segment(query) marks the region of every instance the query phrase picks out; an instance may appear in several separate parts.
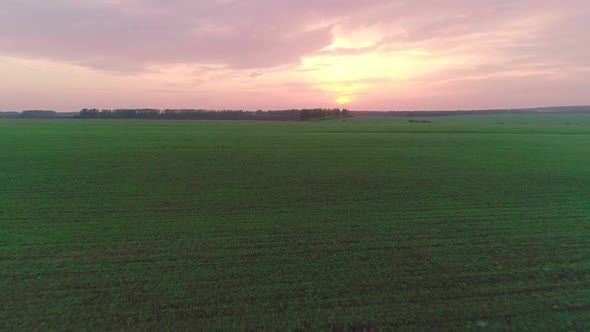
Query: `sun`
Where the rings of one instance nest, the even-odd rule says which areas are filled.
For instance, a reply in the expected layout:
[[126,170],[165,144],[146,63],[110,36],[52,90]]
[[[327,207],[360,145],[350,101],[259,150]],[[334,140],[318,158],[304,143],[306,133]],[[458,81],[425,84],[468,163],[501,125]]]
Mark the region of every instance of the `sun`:
[[351,102],[351,97],[349,96],[341,96],[336,99],[337,103],[342,105],[347,104]]
[[340,76],[347,70],[343,67],[339,67],[334,74],[336,76]]

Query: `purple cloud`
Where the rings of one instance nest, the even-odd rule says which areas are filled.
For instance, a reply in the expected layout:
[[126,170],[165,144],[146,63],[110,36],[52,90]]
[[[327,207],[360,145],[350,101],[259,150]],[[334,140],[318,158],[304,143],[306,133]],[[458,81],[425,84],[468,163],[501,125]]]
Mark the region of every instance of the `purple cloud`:
[[0,53],[24,56],[39,56],[101,69],[124,70],[136,70],[150,63],[205,63],[224,64],[238,68],[271,67],[287,63],[297,62],[302,55],[315,52],[329,45],[332,39],[331,32],[332,24],[321,24],[328,17],[336,18],[347,14],[361,6],[352,1],[338,1],[337,10],[324,15],[336,1],[325,2],[319,5],[312,2],[222,1],[209,0],[193,1],[159,1],[155,0],[137,1],[82,1],[8,0],[0,3]]
[[[554,103],[568,104],[566,97],[579,102],[586,96],[577,86],[587,86],[590,51],[590,2],[585,0],[385,0],[33,0],[2,0],[0,4],[0,57],[15,59],[41,59],[62,69],[64,64],[93,69],[95,74],[124,79],[132,77],[152,91],[184,91],[187,96],[198,89],[200,95],[239,95],[257,102],[262,98],[253,95],[256,89],[272,89],[282,100],[298,91],[311,101],[335,99],[337,93],[357,95],[353,100],[366,103],[360,108],[388,109],[399,103],[429,108],[420,96],[437,96],[427,100],[440,101],[439,105],[449,105],[453,102],[477,100],[487,91],[500,92],[505,86],[513,90],[496,100],[506,104],[520,100],[532,103],[535,95],[546,102],[551,94],[540,95],[535,89],[545,88],[556,96]],[[543,77],[543,83],[524,82],[526,79]],[[348,64],[355,67],[343,69],[341,77],[333,73]],[[36,72],[21,69],[33,77]]]
[[[353,55],[374,51],[378,48],[402,49],[410,44],[429,43],[445,48],[461,45],[462,37],[492,29],[501,22],[535,11],[554,10],[560,3],[548,0],[493,1],[435,0],[415,1],[302,0],[298,1],[230,0],[129,0],[125,1],[57,0],[4,0],[0,5],[0,52],[5,54],[48,58],[100,69],[119,71],[131,71],[140,70],[149,64],[194,63],[222,64],[237,68],[265,68],[297,62],[303,56],[317,53],[332,43],[332,30],[336,25],[345,31],[372,25],[394,25],[404,30],[404,34],[387,35],[373,47],[331,50],[332,55]],[[556,47],[548,47],[546,37],[525,45],[514,45],[511,50],[518,54],[545,54],[548,48],[551,53],[570,50],[567,55],[557,54],[552,55],[583,60],[587,52],[577,51],[580,42],[589,41],[586,33],[588,8],[586,2],[573,0],[572,3],[585,10],[572,22],[548,32],[550,40]]]

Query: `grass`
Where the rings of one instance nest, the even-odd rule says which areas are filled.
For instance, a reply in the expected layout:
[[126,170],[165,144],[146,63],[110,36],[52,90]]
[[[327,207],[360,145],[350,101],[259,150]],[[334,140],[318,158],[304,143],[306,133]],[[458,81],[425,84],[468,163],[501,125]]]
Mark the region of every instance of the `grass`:
[[517,329],[584,330],[590,327],[590,126],[564,123],[590,123],[590,116],[540,118],[532,115],[500,119],[488,117],[432,118],[433,124],[413,124],[384,120],[351,119],[305,123],[60,120],[42,121],[0,120],[0,325],[3,330],[58,329],[293,329]]
[[536,114],[511,114],[469,115],[431,117],[360,117],[349,120],[361,123],[408,123],[409,120],[427,120],[437,124],[472,125],[519,125],[523,126],[548,125],[590,126],[590,116],[587,114],[566,114],[544,113]]

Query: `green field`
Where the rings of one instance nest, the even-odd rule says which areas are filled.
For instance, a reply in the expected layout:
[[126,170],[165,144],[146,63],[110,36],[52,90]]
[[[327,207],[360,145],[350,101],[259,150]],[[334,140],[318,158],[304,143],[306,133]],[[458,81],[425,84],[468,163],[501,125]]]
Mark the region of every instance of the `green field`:
[[114,330],[209,329],[231,330],[447,329],[590,330],[590,115],[432,117],[432,124],[410,124],[407,117],[276,123],[187,121],[0,120],[0,330]]

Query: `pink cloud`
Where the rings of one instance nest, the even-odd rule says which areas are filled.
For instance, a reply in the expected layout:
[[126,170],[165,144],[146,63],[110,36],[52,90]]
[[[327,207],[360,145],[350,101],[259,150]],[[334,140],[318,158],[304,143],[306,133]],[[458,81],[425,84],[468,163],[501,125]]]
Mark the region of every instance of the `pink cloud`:
[[[206,63],[223,64],[238,68],[262,68],[297,62],[302,56],[314,54],[332,43],[331,29],[338,24],[345,31],[368,25],[396,26],[406,32],[402,35],[386,36],[377,46],[402,49],[409,44],[428,43],[446,48],[460,45],[464,36],[493,29],[501,22],[535,11],[540,12],[559,9],[561,3],[549,0],[491,1],[450,0],[446,1],[386,1],[326,0],[322,1],[204,0],[197,1],[175,0],[80,1],[68,0],[51,1],[39,0],[4,0],[0,6],[0,53],[22,56],[44,57],[105,70],[139,70],[149,63]],[[588,5],[583,1],[573,0],[570,5],[583,10],[574,22],[555,27],[545,38],[528,45],[513,45],[513,51],[518,54],[529,52],[535,55],[559,51],[564,53],[558,56],[580,58],[579,43],[588,39],[584,29],[587,25]],[[362,49],[341,49],[333,52],[352,55],[375,50],[376,46]]]
[[[371,77],[343,77],[340,86],[363,85],[365,90],[359,92],[357,108],[391,109],[399,105],[413,105],[417,108],[442,108],[425,102],[416,96],[438,96],[440,104],[449,105],[459,97],[475,105],[486,91],[500,92],[504,86],[512,89],[510,98],[505,95],[496,97],[499,104],[533,104],[535,94],[543,102],[564,104],[584,102],[586,94],[576,87],[588,85],[587,71],[590,52],[590,2],[583,0],[558,1],[554,0],[365,0],[276,0],[2,0],[0,4],[0,56],[23,59],[42,59],[50,63],[81,66],[112,77],[131,76],[141,77],[177,66],[200,69],[196,71],[141,81],[153,91],[169,91],[170,80],[179,79],[178,90],[183,97],[195,91],[209,91],[208,102],[216,104],[210,96],[239,95],[255,104],[265,99],[252,95],[256,90],[272,88],[281,101],[291,94],[316,102],[337,97],[322,89],[322,81],[336,63],[375,54],[384,64],[413,57],[416,74],[399,83],[399,73],[384,70]],[[363,30],[375,32],[369,40],[354,41],[354,35]],[[543,84],[523,82],[536,74],[543,77]],[[301,66],[302,60],[316,57],[322,59],[307,67]],[[339,37],[350,43],[329,48]],[[543,87],[555,95],[549,95],[534,91]],[[369,61],[366,68],[379,65]],[[362,67],[355,72],[363,74]],[[186,103],[195,101],[186,97]]]

